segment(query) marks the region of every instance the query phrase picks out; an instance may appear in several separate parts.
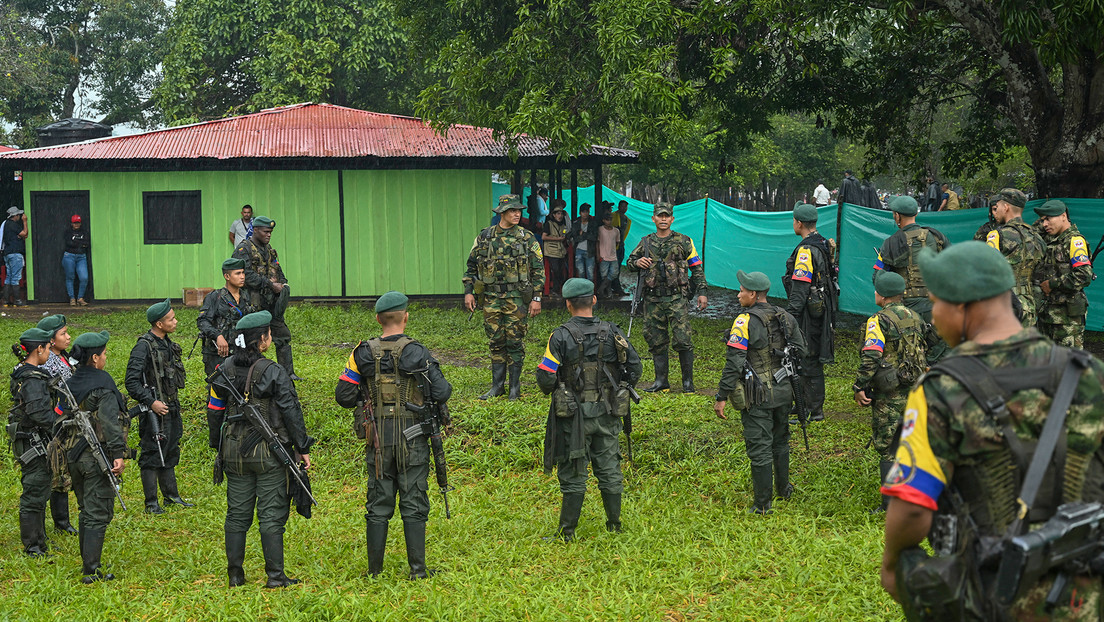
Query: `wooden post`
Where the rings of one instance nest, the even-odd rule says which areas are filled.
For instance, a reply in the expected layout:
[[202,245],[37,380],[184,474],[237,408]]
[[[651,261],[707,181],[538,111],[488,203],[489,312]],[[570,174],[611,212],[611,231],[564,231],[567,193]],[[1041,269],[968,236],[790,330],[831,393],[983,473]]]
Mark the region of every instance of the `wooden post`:
[[522,192],[522,177],[521,168],[514,169],[514,174],[511,183],[511,193],[520,196]]
[[574,165],[570,170],[570,179],[571,197],[570,214],[573,221],[578,218],[578,189],[577,170]]
[[603,188],[602,177],[602,168],[601,164],[597,164],[593,170],[594,176],[594,202],[592,211],[592,215],[596,218],[600,218],[600,211],[602,208],[602,192]]

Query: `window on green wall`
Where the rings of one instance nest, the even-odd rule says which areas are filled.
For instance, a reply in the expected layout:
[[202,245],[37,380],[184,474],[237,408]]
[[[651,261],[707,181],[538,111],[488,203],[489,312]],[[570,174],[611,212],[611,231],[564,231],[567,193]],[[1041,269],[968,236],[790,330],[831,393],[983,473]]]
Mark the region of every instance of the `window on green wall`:
[[143,192],[144,244],[202,244],[202,225],[201,194],[199,190],[184,191]]

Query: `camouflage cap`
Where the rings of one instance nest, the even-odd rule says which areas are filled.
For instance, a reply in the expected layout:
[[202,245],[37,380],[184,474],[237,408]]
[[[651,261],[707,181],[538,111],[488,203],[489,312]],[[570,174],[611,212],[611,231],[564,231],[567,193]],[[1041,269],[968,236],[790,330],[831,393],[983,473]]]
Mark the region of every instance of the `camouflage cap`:
[[653,209],[653,216],[657,216],[661,214],[673,215],[673,208],[669,203],[665,202],[656,203]]
[[400,292],[392,290],[382,295],[376,301],[374,309],[377,314],[399,310],[405,310],[408,305],[408,297]]
[[1040,216],[1046,216],[1050,217],[1057,216],[1067,212],[1067,207],[1061,200],[1050,200],[1039,206],[1033,208],[1036,213]]
[[47,331],[52,336],[67,324],[67,321],[65,316],[61,314],[56,314],[44,318],[37,323],[37,328]]
[[253,218],[252,224],[254,229],[259,228],[273,228],[277,225],[274,220],[265,216],[257,216]]
[[759,292],[767,292],[770,288],[770,278],[765,274],[759,271],[747,273],[739,269],[736,274],[739,283],[742,287],[750,291]]
[[236,258],[231,258],[222,262],[222,272],[226,273],[240,269],[244,270],[246,266],[246,263],[244,259]]
[[53,336],[53,333],[47,331],[37,327],[33,327],[26,330],[20,335],[19,341],[29,343],[48,343]]
[[105,347],[109,340],[109,332],[105,330],[100,332],[89,332],[81,334],[73,340],[73,347],[87,351],[95,350]]
[[249,329],[265,327],[270,325],[272,318],[270,311],[261,311],[248,314],[241,318],[235,325],[236,330],[241,331]]
[[1026,206],[1027,198],[1025,194],[1019,190],[1014,188],[1004,188],[995,195],[995,197],[998,201],[1002,200],[1018,208],[1022,209]]
[[904,292],[906,283],[903,277],[897,273],[884,270],[880,270],[875,280],[875,291],[882,296],[889,298],[901,295]]
[[805,223],[816,222],[818,219],[818,215],[815,206],[806,203],[802,203],[793,209],[793,219]]
[[171,309],[171,302],[169,298],[166,298],[165,300],[150,306],[147,310],[146,316],[149,323],[153,324],[168,314]]
[[522,210],[523,208],[518,195],[514,194],[507,194],[499,196],[498,205],[492,210],[497,214],[501,214],[510,209]]
[[561,292],[563,298],[567,299],[585,296],[593,295],[594,291],[594,283],[588,279],[578,278],[571,278],[566,281],[563,286]]
[[947,302],[955,304],[966,303],[991,298],[1011,289],[1016,282],[1010,265],[1001,253],[982,242],[972,241],[954,244],[937,254],[928,247],[921,249],[918,260],[924,282],[931,294]]
[[903,195],[894,198],[890,201],[888,206],[891,211],[898,213],[904,216],[914,216],[918,214],[919,210],[918,202],[912,197],[907,195]]

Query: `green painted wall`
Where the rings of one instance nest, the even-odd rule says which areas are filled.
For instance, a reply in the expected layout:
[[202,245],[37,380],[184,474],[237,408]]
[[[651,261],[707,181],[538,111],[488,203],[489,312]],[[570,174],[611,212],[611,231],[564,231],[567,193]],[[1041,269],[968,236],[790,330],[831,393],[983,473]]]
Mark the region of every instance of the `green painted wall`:
[[472,244],[478,232],[489,224],[492,191],[489,172],[460,170],[412,170],[408,171],[347,171],[343,172],[347,239],[347,296],[370,296],[394,289],[411,294],[460,294],[463,290],[461,279]]
[[[227,236],[230,223],[239,216],[242,204],[252,204],[255,215],[266,215],[278,221],[272,240],[295,296],[341,296],[340,226],[337,171],[106,172],[62,173],[25,171],[24,178],[25,201],[29,207],[31,191],[89,190],[95,288],[97,299],[149,299],[167,296],[178,300],[184,287],[219,287],[222,282],[220,263],[233,252]],[[487,224],[491,199],[490,175],[485,171],[421,170],[413,171],[344,171],[348,296],[373,296],[393,288],[416,294],[453,294],[462,292],[461,278],[474,235]],[[142,191],[197,190],[202,192],[203,243],[186,245],[143,244]]]

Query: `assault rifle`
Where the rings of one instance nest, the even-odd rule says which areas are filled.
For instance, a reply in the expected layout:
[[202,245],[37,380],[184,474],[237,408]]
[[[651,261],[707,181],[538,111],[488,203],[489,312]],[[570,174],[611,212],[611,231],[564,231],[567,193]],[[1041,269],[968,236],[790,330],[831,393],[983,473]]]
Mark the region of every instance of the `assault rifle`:
[[781,351],[782,361],[782,367],[773,375],[776,383],[790,378],[798,420],[800,424],[806,450],[809,451],[809,446],[807,433],[808,415],[805,408],[804,392],[800,375],[801,369],[800,362],[794,351],[793,346],[788,345]]
[[300,469],[267,421],[262,415],[256,405],[248,401],[229,380],[220,365],[207,379],[208,384],[224,389],[239,407],[249,423],[257,430],[268,445],[273,454],[284,466],[288,472],[309,498],[313,505],[318,505],[302,477]]
[[1102,236],[1100,241],[1099,241],[1092,254],[1089,262],[1095,262],[1096,258],[1104,249],[1104,236]]
[[[62,422],[62,428],[75,428],[86,444],[87,448],[92,454],[102,472],[106,474],[123,511],[128,511],[120,492],[121,482],[112,470],[112,463],[99,440],[91,423],[91,413],[80,409],[77,402],[65,382],[58,377],[55,387],[68,401],[73,413],[70,418]],[[78,451],[69,455],[70,460],[82,453]]]
[[[631,410],[622,419],[626,442],[626,456],[630,463],[633,463],[632,452],[632,443],[631,439],[632,425]],[[627,390],[630,398],[634,404],[639,404],[641,397],[632,384],[622,381],[621,386]]]
[[137,407],[140,416],[145,417],[150,427],[151,435],[157,448],[161,467],[164,468],[166,465],[162,447],[162,443],[167,439],[161,428],[158,421],[159,417],[149,406],[139,403]]
[[[451,418],[446,404],[427,397],[424,404],[420,406],[406,401],[404,405],[407,410],[423,417],[423,421],[415,424],[401,432],[407,441],[412,441],[424,435],[428,437],[431,445],[437,483],[443,497],[447,519],[451,518],[450,508],[447,493],[455,489],[448,484],[447,463],[443,447],[442,432],[442,427],[447,428],[451,423]],[[428,395],[430,384],[427,368],[417,372],[423,379],[422,389],[423,395]]]
[[641,294],[643,283],[643,271],[638,276],[636,286],[633,292],[633,296],[630,306],[630,322],[626,336],[627,340],[631,335],[633,320],[634,319],[640,304],[641,298]]
[[37,429],[29,433],[21,433],[17,432],[12,436],[15,438],[22,438],[28,441],[28,449],[16,459],[22,464],[26,465],[39,456],[47,456],[46,441]]

